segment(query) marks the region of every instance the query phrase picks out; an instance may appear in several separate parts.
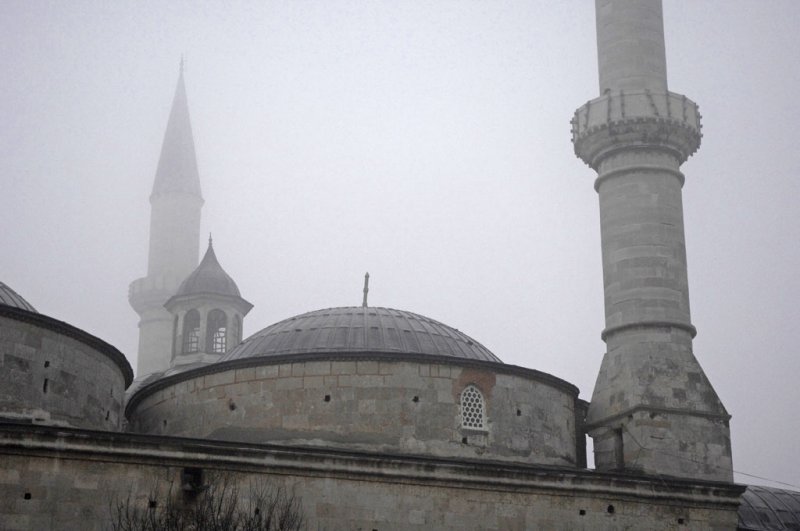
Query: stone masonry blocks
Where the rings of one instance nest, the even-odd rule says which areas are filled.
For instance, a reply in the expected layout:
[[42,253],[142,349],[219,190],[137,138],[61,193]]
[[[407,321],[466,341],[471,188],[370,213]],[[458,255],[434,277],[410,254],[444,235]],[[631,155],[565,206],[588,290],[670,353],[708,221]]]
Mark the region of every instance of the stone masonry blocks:
[[[303,361],[230,370],[195,378],[207,387],[203,392],[172,392],[190,388],[194,379],[185,379],[143,398],[129,413],[130,426],[137,432],[261,443],[285,443],[349,448],[354,446],[382,451],[410,452],[445,457],[480,457],[524,463],[576,466],[577,461],[575,397],[572,392],[533,377],[510,373],[497,374],[488,368],[479,370],[441,362],[331,359]],[[467,385],[477,385],[483,395],[485,420],[483,431],[461,429],[461,394]]]

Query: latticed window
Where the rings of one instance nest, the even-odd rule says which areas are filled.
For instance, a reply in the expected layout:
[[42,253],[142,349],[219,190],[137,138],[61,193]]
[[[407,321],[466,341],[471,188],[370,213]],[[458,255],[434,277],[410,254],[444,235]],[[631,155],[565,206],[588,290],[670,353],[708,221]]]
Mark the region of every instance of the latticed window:
[[468,385],[461,394],[461,408],[462,428],[478,429],[482,430],[485,429],[485,403],[484,398],[480,391],[473,385]]
[[225,354],[227,347],[226,343],[227,327],[227,317],[224,312],[218,309],[215,309],[208,313],[207,324],[207,334],[206,339],[207,349],[214,353]]
[[199,348],[200,328],[200,316],[197,310],[193,309],[186,313],[183,324],[183,353],[191,353],[198,352]]

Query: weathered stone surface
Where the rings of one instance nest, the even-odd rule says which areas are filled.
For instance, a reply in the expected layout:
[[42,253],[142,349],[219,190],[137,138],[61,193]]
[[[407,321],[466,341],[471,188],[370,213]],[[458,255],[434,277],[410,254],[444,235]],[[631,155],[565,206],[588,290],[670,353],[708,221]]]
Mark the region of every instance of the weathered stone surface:
[[728,422],[729,417],[695,357],[691,346],[695,330],[691,325],[682,203],[683,176],[678,167],[699,148],[701,124],[697,106],[685,97],[667,90],[661,0],[596,0],[598,55],[601,95],[579,109],[572,121],[575,153],[599,174],[594,186],[599,194],[606,326],[602,336],[607,346],[586,418],[586,430],[594,438],[596,466],[601,470],[621,470],[725,481],[733,481]]
[[[246,369],[236,368],[194,377],[188,372],[158,391],[140,390],[129,408],[130,426],[137,432],[252,442],[274,442],[343,448],[370,448],[374,450],[456,457],[469,457],[576,467],[584,458],[577,455],[576,404],[577,390],[565,383],[550,383],[531,371],[504,369],[504,365],[487,362],[466,367],[439,362],[361,359],[332,361],[296,360],[282,373],[272,365]],[[461,392],[470,384],[480,389],[485,401],[485,428],[479,433],[461,428]],[[237,383],[243,373],[256,379]]]
[[[550,529],[561,530],[590,529],[735,529],[737,520],[736,509],[743,487],[716,483],[698,484],[686,481],[629,477],[572,470],[474,462],[470,466],[458,461],[429,458],[423,460],[407,457],[307,449],[287,449],[130,435],[126,440],[108,434],[40,428],[33,432],[7,426],[0,428],[0,519],[7,530],[50,529],[91,531],[109,528],[113,502],[130,498],[136,506],[145,507],[150,497],[163,504],[171,486],[175,493],[184,467],[199,467],[207,480],[220,470],[229,470],[225,476],[244,491],[254,480],[284,486],[299,498],[309,529],[376,529],[409,530],[436,529]],[[40,449],[36,454],[19,450],[32,444]],[[99,454],[110,458],[98,461]]]
[[53,328],[57,326],[69,326],[36,313],[30,321],[20,320],[25,317],[0,315],[0,374],[0,417],[4,418],[95,429],[118,430],[121,424],[126,375],[117,361],[102,351]]

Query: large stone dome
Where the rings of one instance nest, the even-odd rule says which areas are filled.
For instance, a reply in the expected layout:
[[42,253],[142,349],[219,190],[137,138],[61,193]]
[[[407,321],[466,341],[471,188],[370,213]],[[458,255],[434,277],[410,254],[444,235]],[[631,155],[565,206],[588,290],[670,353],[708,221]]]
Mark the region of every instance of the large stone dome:
[[344,353],[377,353],[430,355],[496,362],[502,363],[491,351],[462,332],[432,319],[407,311],[378,307],[341,307],[314,311],[295,316],[267,327],[254,334],[221,358],[220,362],[239,359],[278,356],[297,354]]

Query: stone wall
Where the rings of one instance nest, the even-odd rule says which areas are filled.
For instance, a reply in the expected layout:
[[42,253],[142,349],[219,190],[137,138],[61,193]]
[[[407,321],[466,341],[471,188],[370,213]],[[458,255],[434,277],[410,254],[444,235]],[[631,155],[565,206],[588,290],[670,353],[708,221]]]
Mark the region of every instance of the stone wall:
[[[185,373],[159,384],[159,389],[145,387],[132,398],[127,411],[131,428],[135,432],[247,442],[275,442],[437,456],[492,459],[575,467],[580,462],[576,454],[576,388],[555,378],[537,378],[538,373],[491,363],[460,365],[456,362],[396,361],[367,359],[304,361],[296,356],[293,363],[272,363],[267,359],[258,361],[261,365],[227,369],[217,367],[217,372]],[[484,429],[462,428],[460,394],[471,384],[483,394],[485,405]]]
[[592,529],[695,529],[724,530],[736,528],[738,499],[744,487],[726,484],[625,476],[521,465],[374,455],[316,449],[295,449],[182,439],[91,432],[40,427],[33,430],[0,425],[0,521],[7,530],[50,529],[90,531],[109,528],[113,503],[130,498],[137,507],[146,508],[150,500],[163,505],[169,485],[180,496],[181,473],[188,467],[202,470],[205,483],[222,474],[243,485],[243,492],[252,481],[284,486],[300,498],[308,529],[346,530],[497,529],[507,530],[538,529],[569,530]]
[[590,431],[594,441],[595,466],[599,469],[611,470],[623,468],[627,471],[656,475],[668,471],[670,476],[711,478],[717,481],[732,481],[733,470],[731,456],[731,444],[728,420],[701,415],[693,416],[684,414],[674,415],[668,410],[658,411],[650,408],[632,411],[616,423],[617,429],[599,428]]
[[43,315],[5,307],[0,316],[0,417],[69,426],[108,430],[120,430],[125,389],[132,379],[132,371],[122,355],[112,347],[82,331]]

